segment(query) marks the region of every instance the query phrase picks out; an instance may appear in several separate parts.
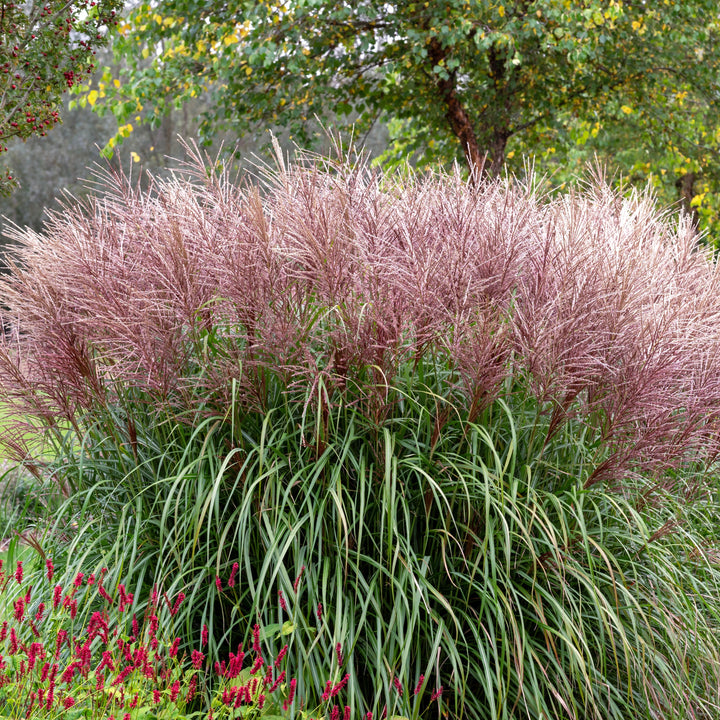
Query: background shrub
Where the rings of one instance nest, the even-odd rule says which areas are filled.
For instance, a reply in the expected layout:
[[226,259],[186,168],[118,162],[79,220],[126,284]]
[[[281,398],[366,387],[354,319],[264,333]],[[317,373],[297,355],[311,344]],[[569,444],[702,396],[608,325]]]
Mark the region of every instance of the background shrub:
[[[307,160],[261,172],[258,184],[241,183],[197,157],[184,173],[142,191],[121,174],[99,178],[107,193],[54,215],[42,235],[18,229],[15,270],[0,286],[9,327],[0,358],[0,381],[17,421],[4,443],[29,466],[68,495],[43,543],[69,567],[111,565],[140,599],[154,586],[189,595],[181,619],[190,638],[207,622],[213,649],[232,646],[255,617],[279,634],[267,642],[289,642],[288,665],[298,678],[298,693],[311,703],[346,670],[352,712],[390,713],[405,707],[419,675],[446,692],[424,708],[475,718],[540,718],[715,717],[720,683],[717,626],[718,590],[715,488],[704,473],[718,451],[719,349],[718,276],[710,255],[697,247],[689,220],[665,217],[641,194],[622,199],[597,178],[585,191],[553,199],[539,196],[531,180],[465,185],[458,176],[381,176],[359,161]],[[53,443],[53,462],[27,453],[32,429]],[[234,588],[226,585],[234,561],[241,566]]]

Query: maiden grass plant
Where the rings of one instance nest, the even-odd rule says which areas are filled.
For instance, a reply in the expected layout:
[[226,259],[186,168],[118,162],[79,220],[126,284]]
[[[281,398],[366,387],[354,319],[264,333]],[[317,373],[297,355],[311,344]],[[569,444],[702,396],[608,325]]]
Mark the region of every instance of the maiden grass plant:
[[[209,655],[235,648],[255,622],[268,629],[268,651],[275,656],[284,645],[306,708],[323,707],[323,696],[347,675],[346,700],[351,715],[499,719],[716,718],[720,668],[717,484],[711,473],[720,435],[720,278],[710,255],[698,246],[689,220],[659,214],[647,196],[619,197],[597,178],[584,190],[553,199],[541,197],[532,181],[465,183],[457,176],[385,177],[360,162],[305,159],[263,174],[258,185],[238,184],[195,158],[185,174],[141,190],[122,175],[101,177],[104,194],[53,216],[42,236],[18,229],[14,272],[0,283],[10,325],[0,356],[1,400],[15,408],[16,424],[4,441],[44,482],[55,484],[67,497],[42,542],[71,577],[81,567],[109,566],[135,595],[135,612],[145,612],[153,589],[188,596],[175,618],[188,638],[210,627]],[[55,445],[53,462],[28,452],[29,425]]]

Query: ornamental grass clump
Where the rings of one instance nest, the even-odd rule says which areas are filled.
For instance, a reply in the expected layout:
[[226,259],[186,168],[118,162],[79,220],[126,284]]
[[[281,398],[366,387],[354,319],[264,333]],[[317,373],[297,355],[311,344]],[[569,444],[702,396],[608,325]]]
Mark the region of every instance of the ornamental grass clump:
[[[65,498],[40,542],[72,572],[77,564],[117,566],[142,607],[154,586],[188,596],[177,617],[189,638],[207,624],[213,653],[247,639],[248,617],[277,632],[308,708],[321,705],[329,677],[335,685],[347,674],[347,704],[352,714],[446,713],[476,719],[716,718],[720,701],[718,486],[712,474],[720,435],[720,278],[709,252],[697,244],[690,219],[659,212],[646,194],[621,197],[598,178],[565,196],[543,197],[533,180],[465,182],[457,175],[385,176],[359,161],[306,159],[261,172],[258,184],[240,183],[195,156],[183,173],[142,190],[122,174],[101,176],[102,195],[52,215],[42,235],[18,228],[12,273],[0,282],[7,331],[0,353],[0,389],[16,420],[3,441],[42,481],[56,486]],[[411,702],[420,675],[424,692]]]

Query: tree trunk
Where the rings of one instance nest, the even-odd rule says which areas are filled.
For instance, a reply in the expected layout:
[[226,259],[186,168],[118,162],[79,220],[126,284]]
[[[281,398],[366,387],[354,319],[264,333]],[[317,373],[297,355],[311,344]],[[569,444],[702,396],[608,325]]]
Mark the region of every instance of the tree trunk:
[[[467,165],[471,173],[471,177],[474,183],[487,173],[486,162],[486,154],[481,153],[475,132],[470,117],[457,96],[455,73],[449,73],[447,78],[438,77],[437,86],[446,108],[445,115],[454,134],[460,140],[465,156]],[[428,55],[434,66],[441,65],[446,57],[446,53],[437,37],[432,39],[428,46]]]
[[692,200],[695,195],[694,191],[694,187],[697,175],[693,172],[687,172],[678,178],[675,184],[679,194],[679,198],[681,206],[685,212],[689,214],[692,218],[693,224],[696,230],[699,224],[699,214],[696,208],[692,206]]

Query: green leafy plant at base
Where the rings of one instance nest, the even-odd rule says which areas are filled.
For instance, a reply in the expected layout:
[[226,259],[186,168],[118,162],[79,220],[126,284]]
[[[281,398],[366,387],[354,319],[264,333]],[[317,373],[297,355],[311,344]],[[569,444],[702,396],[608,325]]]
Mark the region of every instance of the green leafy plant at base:
[[[121,177],[105,177],[108,195],[51,220],[45,238],[18,231],[19,261],[0,289],[12,325],[0,352],[0,387],[19,418],[4,443],[66,496],[41,544],[71,579],[80,567],[112,567],[145,612],[153,590],[187,597],[174,620],[187,638],[209,627],[208,654],[217,657],[249,639],[249,619],[266,629],[265,646],[271,657],[285,650],[306,714],[345,714],[329,695],[348,676],[343,703],[351,715],[496,719],[716,718],[719,704],[717,487],[710,472],[719,448],[720,279],[708,254],[698,249],[687,217],[673,224],[642,195],[623,200],[598,181],[581,194],[542,199],[532,182],[466,184],[457,176],[382,178],[362,164],[319,160],[287,168],[282,158],[260,187],[239,185],[197,163],[185,177],[159,182],[146,194]],[[27,417],[54,446],[52,462],[28,455]]]

